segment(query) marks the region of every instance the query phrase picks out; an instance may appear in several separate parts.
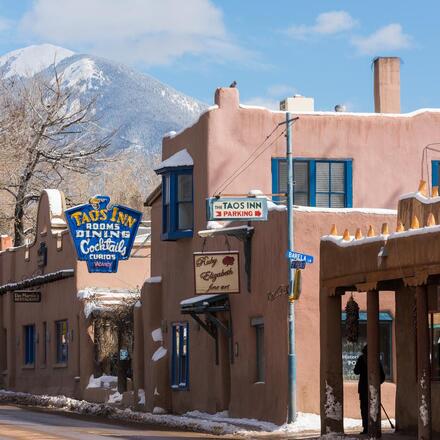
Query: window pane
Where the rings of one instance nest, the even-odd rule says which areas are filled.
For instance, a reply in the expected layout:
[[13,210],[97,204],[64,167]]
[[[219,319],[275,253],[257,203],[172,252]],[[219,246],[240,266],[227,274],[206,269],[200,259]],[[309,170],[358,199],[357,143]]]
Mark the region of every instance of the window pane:
[[335,163],[331,163],[331,191],[334,192],[345,192],[345,167],[344,163],[336,162]]
[[188,326],[184,325],[181,328],[181,342],[180,365],[179,367],[180,371],[180,381],[179,385],[182,386],[186,386],[187,382],[187,354],[188,356],[187,349],[187,327]]
[[264,343],[264,325],[255,325],[256,335],[256,353],[257,373],[256,382],[264,382],[265,378],[265,366]]
[[25,365],[29,365],[34,364],[35,360],[35,325],[28,325],[24,327],[25,340],[24,355],[24,361]]
[[279,184],[278,192],[281,193],[287,193],[287,161],[285,160],[280,160],[279,162],[278,160],[279,170],[279,180],[278,184]]
[[343,208],[345,205],[345,195],[343,194],[331,194],[330,197],[330,207],[335,208]]
[[440,313],[435,313],[431,315],[432,346],[432,379],[436,380],[440,380]]
[[307,206],[309,205],[308,200],[308,195],[303,193],[294,193],[294,204],[297,205],[303,206]]
[[56,337],[57,355],[56,359],[57,363],[66,363],[68,359],[68,343],[67,324],[67,320],[61,321],[56,321]]
[[[366,321],[363,320],[359,322],[359,334],[358,341],[355,343],[347,342],[345,321],[343,319],[342,324],[343,346],[342,344],[343,372],[343,376],[345,380],[352,380],[357,381],[360,377],[354,374],[353,370],[357,360],[361,353],[363,348],[367,342],[367,326]],[[392,321],[380,321],[380,359],[384,370],[385,376],[387,380],[392,380],[392,347],[391,343]]]
[[193,225],[193,206],[192,202],[187,202],[185,203],[179,203],[178,206],[178,229],[181,230],[192,229]]
[[294,190],[296,192],[303,192],[308,193],[308,162],[294,162],[294,183],[295,181]]
[[164,201],[165,205],[168,205],[170,202],[170,176],[168,175],[164,177],[164,180],[165,194]]
[[184,175],[179,175],[177,176],[178,196],[178,202],[185,202],[192,201],[192,175],[190,174],[182,174]]
[[316,197],[316,207],[329,207],[329,194],[318,194],[317,192]]
[[327,192],[330,190],[329,185],[329,165],[331,165],[327,162],[316,162],[316,191],[319,192]]

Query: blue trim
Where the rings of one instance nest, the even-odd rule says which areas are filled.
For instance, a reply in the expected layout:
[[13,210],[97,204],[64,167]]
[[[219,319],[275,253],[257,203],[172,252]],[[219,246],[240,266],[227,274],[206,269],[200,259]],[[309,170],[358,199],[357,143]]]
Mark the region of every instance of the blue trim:
[[[189,324],[187,321],[182,323],[172,323],[172,345],[171,368],[171,381],[170,379],[171,388],[177,390],[189,390]],[[183,363],[182,361],[184,344],[184,329],[186,329],[186,356]],[[179,329],[179,343],[178,345],[179,353],[177,353],[177,329]]]
[[[272,192],[275,193],[279,193],[279,160],[281,159],[276,158],[272,158],[271,161],[272,186]],[[277,196],[273,196],[273,201],[280,201],[281,197]]]
[[[388,312],[379,312],[379,321],[393,321],[393,319],[392,315]],[[362,321],[367,321],[367,312],[361,312],[363,311],[359,312],[359,320]],[[341,318],[344,322],[346,319],[346,312],[342,312],[342,316]]]
[[438,160],[432,160],[432,186],[439,186],[439,167],[440,161]]
[[24,345],[24,365],[33,365],[35,362],[36,343],[35,338],[35,325],[33,324],[24,326],[24,332],[25,338]]
[[[182,175],[189,175],[193,176],[193,167],[177,167],[175,168],[168,168],[169,172],[163,174],[161,169],[162,179],[162,229],[161,240],[175,240],[193,236],[193,224],[190,229],[180,230],[178,228],[179,221],[178,216],[179,209],[178,190],[178,177]],[[169,177],[169,220],[168,217],[165,203],[166,197],[166,178]],[[191,203],[194,204],[194,192],[193,183],[192,181],[191,199]]]
[[316,206],[316,161],[314,160],[310,160],[309,163],[309,203],[312,207]]
[[352,208],[353,206],[353,181],[352,162],[351,160],[347,160],[346,162],[345,160],[345,189],[346,193],[345,200],[345,204],[346,208]]
[[[308,158],[296,157],[293,162],[307,162],[308,166],[309,192],[308,190],[309,206],[316,207],[316,162],[333,163],[344,163],[344,207],[348,208],[352,208],[353,204],[353,182],[352,159],[346,159]],[[272,185],[272,193],[280,193],[279,172],[279,165],[281,161],[286,161],[286,158],[281,157],[271,159]],[[329,186],[329,198],[332,192]],[[274,197],[274,200],[279,200],[279,197]],[[329,206],[330,204],[330,198],[329,200]]]

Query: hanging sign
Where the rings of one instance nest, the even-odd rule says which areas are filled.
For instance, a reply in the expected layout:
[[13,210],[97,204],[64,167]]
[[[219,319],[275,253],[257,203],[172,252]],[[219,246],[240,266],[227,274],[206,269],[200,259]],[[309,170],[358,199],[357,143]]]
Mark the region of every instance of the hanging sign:
[[108,206],[110,201],[108,196],[97,195],[91,198],[88,203],[65,210],[65,214],[73,241],[80,261],[87,261],[88,272],[117,272],[119,260],[128,260],[142,216],[141,212],[132,209],[121,205]]
[[267,199],[258,197],[253,197],[241,198],[235,197],[233,198],[211,198],[207,199],[207,206],[208,220],[241,220],[246,221],[250,220],[255,221],[255,220],[260,221],[267,220],[267,215],[268,211],[267,204]]
[[291,260],[290,263],[290,267],[293,269],[305,269],[306,265],[306,263],[305,261],[301,261]]
[[37,303],[41,302],[41,292],[39,291],[15,291],[13,295],[14,304],[15,303]]
[[238,251],[230,251],[228,252],[198,252],[193,254],[194,264],[195,294],[240,293],[239,272],[239,255]]
[[295,251],[290,250],[286,252],[285,256],[289,259],[295,261],[305,262],[305,263],[309,264],[313,263],[314,259],[314,257],[310,255],[300,253]]

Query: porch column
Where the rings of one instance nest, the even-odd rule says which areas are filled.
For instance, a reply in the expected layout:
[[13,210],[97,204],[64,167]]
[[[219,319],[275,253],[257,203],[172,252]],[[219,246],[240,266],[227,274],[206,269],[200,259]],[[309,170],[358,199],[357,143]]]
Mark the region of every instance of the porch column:
[[320,400],[321,422],[321,434],[338,433],[343,434],[344,430],[343,425],[343,379],[342,356],[341,306],[341,295],[330,296],[331,291],[321,287],[320,296],[320,345],[321,349],[320,368]]
[[80,391],[84,399],[84,392],[88,384],[90,376],[94,374],[95,366],[95,355],[94,332],[94,326],[92,320],[85,317],[84,313],[81,310],[79,318],[79,354],[80,358],[79,360],[80,382]]
[[432,438],[431,427],[431,385],[430,362],[430,336],[428,319],[427,286],[417,286],[416,291],[417,321],[417,369],[418,391],[418,440],[429,440]]
[[368,366],[368,400],[369,404],[368,423],[368,433],[370,438],[381,438],[381,401],[380,388],[381,384],[380,379],[379,328],[379,294],[378,290],[370,290],[367,294],[367,322]]

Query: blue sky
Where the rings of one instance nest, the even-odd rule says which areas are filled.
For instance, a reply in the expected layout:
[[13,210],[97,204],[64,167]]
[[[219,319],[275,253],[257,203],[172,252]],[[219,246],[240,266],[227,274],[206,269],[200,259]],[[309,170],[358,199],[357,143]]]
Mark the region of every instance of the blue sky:
[[373,111],[371,61],[377,55],[399,55],[403,61],[401,73],[402,91],[402,111],[411,111],[420,107],[440,107],[440,90],[438,83],[440,28],[438,21],[440,6],[437,0],[413,2],[392,0],[346,1],[318,0],[160,0],[0,0],[0,52],[4,53],[30,44],[51,43],[80,52],[91,53],[124,62],[169,84],[177,89],[208,103],[212,102],[215,88],[237,80],[242,102],[274,106],[280,98],[295,93],[315,97],[315,107],[320,110],[332,110],[335,104],[342,103],[351,111]]

